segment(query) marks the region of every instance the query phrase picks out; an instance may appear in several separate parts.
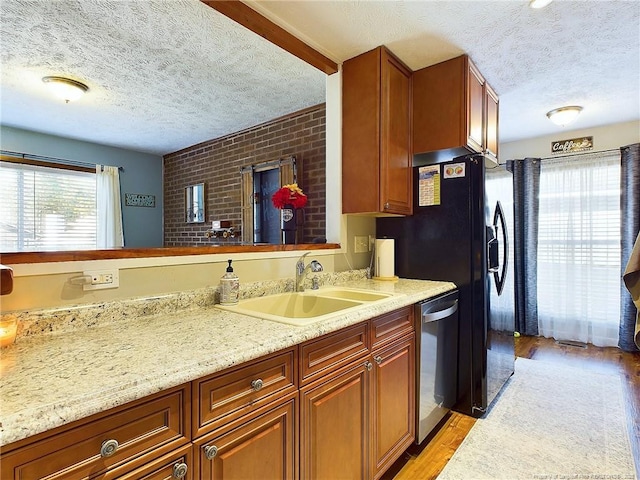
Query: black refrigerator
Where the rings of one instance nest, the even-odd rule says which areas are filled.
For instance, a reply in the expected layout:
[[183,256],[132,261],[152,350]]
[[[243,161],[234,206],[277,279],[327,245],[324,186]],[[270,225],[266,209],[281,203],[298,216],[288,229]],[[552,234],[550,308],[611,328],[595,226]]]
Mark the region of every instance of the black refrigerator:
[[412,216],[377,218],[376,223],[376,237],[395,239],[395,274],[401,277],[417,279],[451,281],[457,285],[459,292],[459,307],[457,393],[453,410],[476,417],[481,417],[514,371],[514,297],[512,264],[510,260],[509,233],[512,229],[513,208],[511,175],[501,166],[487,169],[483,155],[468,155],[440,163],[424,163],[414,167],[414,207]]

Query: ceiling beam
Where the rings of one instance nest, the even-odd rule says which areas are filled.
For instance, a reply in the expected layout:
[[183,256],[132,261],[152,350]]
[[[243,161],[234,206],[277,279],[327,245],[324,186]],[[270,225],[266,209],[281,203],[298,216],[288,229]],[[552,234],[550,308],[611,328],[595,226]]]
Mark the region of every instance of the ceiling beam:
[[205,4],[257,34],[328,75],[338,72],[338,64],[326,57],[279,26],[238,0],[200,0]]

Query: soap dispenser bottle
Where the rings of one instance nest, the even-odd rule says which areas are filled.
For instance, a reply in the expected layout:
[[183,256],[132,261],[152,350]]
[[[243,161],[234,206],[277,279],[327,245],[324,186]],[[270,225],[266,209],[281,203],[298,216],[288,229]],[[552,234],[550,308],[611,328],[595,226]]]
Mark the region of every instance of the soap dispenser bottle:
[[238,303],[239,295],[239,278],[234,272],[232,266],[232,260],[228,260],[228,267],[226,268],[226,272],[222,277],[220,281],[220,301],[221,305],[234,305]]

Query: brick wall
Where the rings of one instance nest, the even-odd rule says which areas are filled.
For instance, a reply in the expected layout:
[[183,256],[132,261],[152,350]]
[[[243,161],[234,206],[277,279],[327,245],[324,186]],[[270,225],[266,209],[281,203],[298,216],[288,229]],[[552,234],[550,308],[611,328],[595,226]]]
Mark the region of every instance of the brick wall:
[[[308,203],[304,209],[305,219],[302,243],[309,243],[318,237],[325,237],[325,207],[326,185],[325,162],[325,130],[326,126],[325,103],[224,137],[199,144],[165,156],[164,161],[164,246],[192,246],[213,243],[205,234],[211,227],[211,220],[229,220],[234,227],[239,227],[241,220],[240,206],[241,202],[240,171],[241,167],[287,157],[295,156],[298,164],[302,164],[302,178],[297,181],[308,197]],[[206,208],[206,222],[202,224],[187,224],[184,219],[186,186],[205,182]],[[224,242],[231,244],[240,240],[227,238]]]

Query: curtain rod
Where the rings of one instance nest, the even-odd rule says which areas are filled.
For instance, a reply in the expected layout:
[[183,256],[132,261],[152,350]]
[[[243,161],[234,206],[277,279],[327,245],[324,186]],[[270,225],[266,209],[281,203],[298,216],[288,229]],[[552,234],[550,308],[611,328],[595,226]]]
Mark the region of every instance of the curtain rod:
[[570,154],[541,158],[540,161],[549,160],[560,159],[578,156],[601,154],[613,153],[615,152],[620,153],[620,148],[616,149],[613,149],[594,151],[581,152]]
[[[95,168],[97,164],[75,160],[63,159],[53,157],[9,151],[1,150],[0,154],[20,158],[27,160],[34,160],[65,165],[96,169]],[[124,171],[124,168],[122,166],[118,166],[119,171]]]

